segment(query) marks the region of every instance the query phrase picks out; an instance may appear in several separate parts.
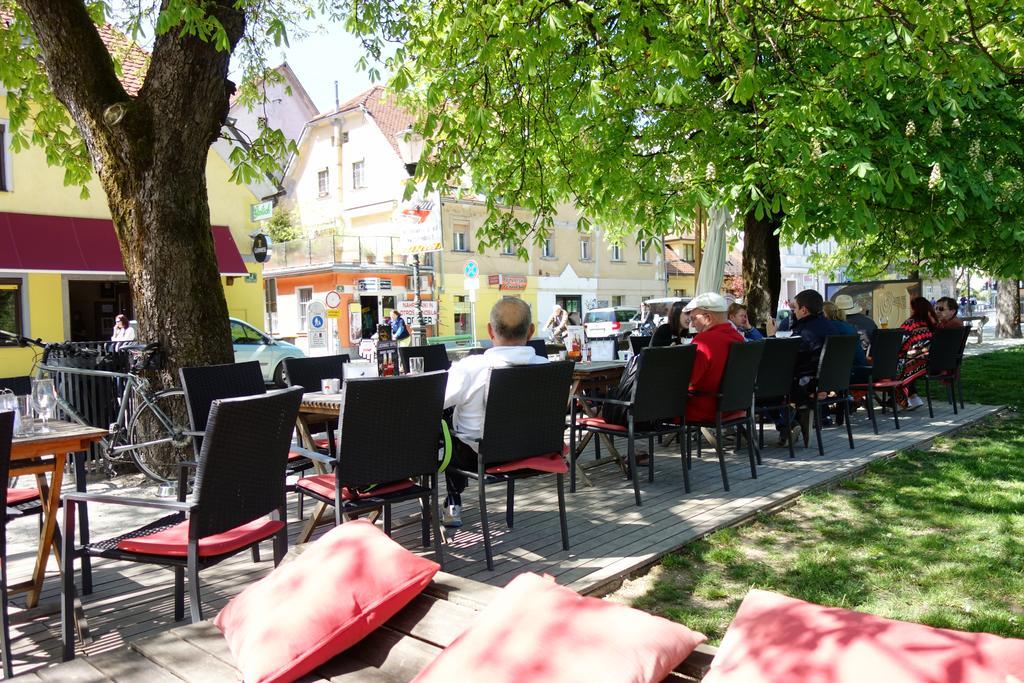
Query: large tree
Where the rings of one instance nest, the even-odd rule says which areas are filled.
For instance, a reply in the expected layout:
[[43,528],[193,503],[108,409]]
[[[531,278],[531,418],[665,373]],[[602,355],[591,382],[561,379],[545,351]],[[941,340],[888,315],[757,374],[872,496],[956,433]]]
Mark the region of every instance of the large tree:
[[[162,342],[170,357],[162,381],[173,382],[178,367],[232,361],[227,309],[214,251],[206,181],[208,152],[220,133],[236,85],[228,79],[230,61],[236,49],[253,84],[273,77],[261,65],[267,43],[282,41],[287,24],[305,10],[302,3],[276,3],[259,0],[170,0],[124,3],[119,15],[124,33],[113,25],[108,2],[75,0],[0,0],[0,83],[5,87],[15,150],[34,143],[45,147],[48,162],[64,166],[66,183],[83,184],[95,173],[107,197],[143,338]],[[247,158],[237,157],[236,177],[242,181],[272,166],[284,143],[279,131],[267,131]],[[125,55],[140,51],[129,38],[151,26],[152,50],[141,73],[124,73]]]
[[[421,113],[420,130],[429,143],[421,174],[436,187],[468,172],[475,190],[485,192],[490,212],[484,243],[542,237],[559,202],[572,201],[615,237],[655,236],[681,227],[699,205],[724,204],[741,212],[746,245],[743,274],[754,314],[762,318],[778,299],[778,239],[812,241],[832,236],[849,241],[899,240],[919,246],[923,255],[954,248],[988,271],[1019,274],[1024,262],[1024,230],[1021,226],[1023,15],[1003,0],[825,0],[813,3],[789,0],[692,1],[688,0],[501,0],[468,4],[452,0],[352,0],[341,7],[375,56],[389,39],[399,44],[392,61],[393,85]],[[506,206],[523,206],[538,215],[532,224],[517,222]]]

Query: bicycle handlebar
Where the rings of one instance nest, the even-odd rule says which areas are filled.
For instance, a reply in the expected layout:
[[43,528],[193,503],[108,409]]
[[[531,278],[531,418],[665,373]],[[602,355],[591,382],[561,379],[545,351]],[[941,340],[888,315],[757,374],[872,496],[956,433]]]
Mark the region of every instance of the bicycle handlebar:
[[17,342],[19,346],[24,347],[30,346],[30,345],[45,349],[48,345],[43,343],[41,339],[33,339],[4,330],[0,329],[0,336],[4,336]]

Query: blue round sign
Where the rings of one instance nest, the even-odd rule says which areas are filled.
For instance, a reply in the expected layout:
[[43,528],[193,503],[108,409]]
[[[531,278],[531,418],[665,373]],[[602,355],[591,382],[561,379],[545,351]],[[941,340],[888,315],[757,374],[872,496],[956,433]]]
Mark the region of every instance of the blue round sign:
[[464,274],[466,278],[476,278],[479,272],[477,263],[473,260],[469,260],[465,265],[464,270]]
[[321,329],[324,325],[325,320],[322,316],[318,315],[313,315],[310,321],[311,327],[315,329]]

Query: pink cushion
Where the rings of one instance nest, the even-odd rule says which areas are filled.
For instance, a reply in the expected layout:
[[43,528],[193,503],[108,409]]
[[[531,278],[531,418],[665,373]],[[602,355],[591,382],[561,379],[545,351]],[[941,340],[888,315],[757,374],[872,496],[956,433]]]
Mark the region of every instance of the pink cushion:
[[1019,677],[1024,670],[1024,641],[990,635],[955,631],[888,619],[846,609],[823,607],[768,591],[750,590],[727,631],[703,683],[772,682],[843,683],[849,682],[890,683],[978,683],[983,682],[1004,683],[1012,673]]
[[14,506],[32,500],[39,500],[39,491],[34,488],[24,488],[10,489],[7,490],[7,506]]
[[415,683],[451,683],[455,681],[484,681],[488,683],[575,683],[598,681],[605,683],[661,681],[704,640],[704,636],[676,623],[624,606],[595,598],[581,596],[570,589],[558,586],[551,578],[525,572],[515,578],[463,633],[414,679]]
[[[283,521],[262,518],[225,532],[199,539],[199,557],[208,557],[229,553],[272,536],[286,525]],[[126,539],[119,542],[117,548],[123,551],[166,556],[186,556],[188,540],[188,520],[169,528],[143,537]]]
[[223,634],[246,683],[295,680],[357,643],[401,609],[426,587],[439,569],[439,564],[406,551],[367,520],[357,520],[335,527],[294,560],[281,566],[231,600],[214,620]]
[[[296,487],[332,500],[335,496],[335,474],[322,474],[302,478],[296,482]],[[400,481],[378,486],[368,490],[357,491],[358,497],[369,497],[375,495],[382,495],[407,489],[413,487],[415,483],[411,480]],[[351,490],[347,487],[342,487],[342,500],[352,500],[354,497]]]
[[628,427],[623,425],[608,423],[602,418],[598,417],[585,417],[578,420],[579,424],[586,427],[593,427],[617,431],[628,432]]
[[523,470],[536,470],[546,472],[563,474],[569,471],[562,453],[550,453],[505,463],[488,468],[486,472],[490,474],[495,474]]

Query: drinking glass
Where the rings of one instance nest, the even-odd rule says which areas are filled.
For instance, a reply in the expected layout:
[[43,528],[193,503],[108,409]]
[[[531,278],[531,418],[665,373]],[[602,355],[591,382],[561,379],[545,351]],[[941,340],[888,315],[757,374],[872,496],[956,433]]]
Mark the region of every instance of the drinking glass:
[[54,385],[52,379],[38,379],[33,381],[32,386],[32,402],[37,414],[42,420],[42,426],[38,429],[38,433],[49,433],[53,431],[48,426],[47,422],[51,415],[56,403],[56,395]]
[[792,335],[792,330],[777,330],[775,336],[780,339],[790,338]]
[[409,357],[408,362],[409,374],[420,374],[424,372],[424,357]]
[[879,326],[883,329],[887,329],[889,325],[888,318],[885,316],[881,316],[879,320]]

